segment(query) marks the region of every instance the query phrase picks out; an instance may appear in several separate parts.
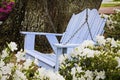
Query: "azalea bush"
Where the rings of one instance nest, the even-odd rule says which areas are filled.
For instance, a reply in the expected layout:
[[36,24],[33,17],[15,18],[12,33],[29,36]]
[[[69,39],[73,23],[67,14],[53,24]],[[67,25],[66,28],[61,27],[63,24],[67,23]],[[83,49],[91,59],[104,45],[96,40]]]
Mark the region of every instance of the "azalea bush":
[[2,21],[6,20],[10,12],[11,12],[15,2],[16,1],[12,0],[4,1],[6,0],[0,2],[0,21]]
[[13,42],[7,43],[7,47],[1,52],[0,57],[0,80],[120,80],[120,41],[118,40],[114,40],[114,38],[106,38],[105,40],[104,36],[97,36],[96,38],[96,42],[91,41],[87,40],[85,41],[77,47],[69,54],[65,54],[60,56],[59,61],[60,59],[60,67],[59,72],[54,72],[50,70],[46,70],[45,68],[41,68],[37,66],[38,62],[38,60],[36,59],[32,60],[28,58],[27,60],[25,57],[25,51],[22,50],[18,51],[17,50],[17,44]]
[[120,41],[120,9],[115,9],[115,13],[110,15],[107,15],[107,24],[105,28],[105,35],[108,37],[113,37],[115,39],[119,39]]
[[74,49],[73,52],[68,55],[68,54],[61,55],[60,60],[60,74],[64,76],[65,80],[120,80],[120,41],[116,41],[112,38],[106,38],[106,39],[102,36],[97,36],[96,39],[97,42],[95,43],[92,41],[85,41],[79,46]]
[[0,80],[64,80],[64,79],[58,72],[54,72],[49,70],[45,70],[47,69],[37,67],[36,64],[38,64],[38,60],[37,59],[33,60],[29,59],[25,59],[25,52],[23,50],[19,51],[15,51],[17,50],[17,44],[13,42],[10,42],[8,45],[8,47],[4,49],[0,55]]

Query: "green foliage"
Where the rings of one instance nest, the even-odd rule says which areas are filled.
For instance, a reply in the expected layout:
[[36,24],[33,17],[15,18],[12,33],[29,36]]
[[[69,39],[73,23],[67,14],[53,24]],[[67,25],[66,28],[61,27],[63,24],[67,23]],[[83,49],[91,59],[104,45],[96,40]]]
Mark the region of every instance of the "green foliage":
[[120,3],[105,3],[101,4],[101,7],[115,7],[120,5]]
[[115,1],[120,1],[120,0],[112,0]]

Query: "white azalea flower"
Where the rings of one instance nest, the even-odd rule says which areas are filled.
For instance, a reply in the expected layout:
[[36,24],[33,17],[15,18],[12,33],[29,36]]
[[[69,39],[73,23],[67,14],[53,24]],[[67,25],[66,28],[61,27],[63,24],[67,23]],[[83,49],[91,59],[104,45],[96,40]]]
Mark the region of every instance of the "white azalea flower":
[[120,66],[120,58],[119,57],[115,57],[116,61],[118,62],[118,66],[115,68],[119,68]]
[[30,65],[31,67],[32,61],[31,59],[26,59],[26,61],[22,64],[24,65],[23,68],[25,69],[29,69]]
[[8,76],[3,76],[2,75],[1,80],[7,80]]
[[87,79],[88,80],[93,80],[93,72],[88,70],[84,73],[86,74],[84,75]]
[[74,75],[75,75],[76,71],[76,68],[74,66],[71,70],[71,74]]
[[106,40],[105,40],[104,36],[98,36],[100,35],[96,36],[96,41],[97,39],[98,44],[103,45],[105,45]]
[[76,67],[77,72],[79,73],[84,72],[82,69],[82,67],[78,67],[80,66]]
[[41,80],[45,78],[46,73],[45,68],[38,68],[39,77]]
[[100,51],[96,50],[95,52],[94,50],[94,55],[98,56],[102,53]]
[[107,19],[109,16],[110,15],[102,14],[99,16],[103,17]]
[[16,68],[16,69],[21,70],[23,67],[23,65],[15,63],[17,64],[15,64]]
[[75,48],[74,49],[72,53],[70,53],[70,56],[75,57],[76,57],[81,54],[84,49],[84,47],[82,47],[81,45]]
[[93,47],[94,46],[94,42],[90,40],[86,40],[80,45],[83,47]]
[[96,76],[95,80],[104,79],[105,79],[106,75],[105,77],[105,71],[101,71],[99,72],[95,71]]
[[6,49],[2,51],[1,59],[2,58],[3,59],[9,55],[6,50]]
[[14,80],[27,80],[27,76],[26,78],[25,74],[18,70],[16,70],[14,76],[13,74]]
[[15,67],[14,66],[14,64],[12,63],[8,63],[7,66],[11,68]]
[[0,69],[2,70],[2,74],[11,74],[11,67],[7,66],[4,66]]
[[57,72],[55,72],[56,78],[55,80],[65,80],[63,76],[62,76]]
[[120,9],[116,9],[118,8],[114,9],[115,11],[115,12],[119,13],[120,11]]
[[79,80],[86,80],[84,76],[83,75],[79,78],[77,79]]
[[57,77],[53,71],[48,70],[46,76],[48,78],[50,79],[48,80],[56,80],[56,76]]
[[111,43],[111,47],[117,47],[117,43],[112,37]]
[[117,53],[120,54],[120,50],[119,49]]
[[17,44],[14,42],[10,42],[10,44],[8,44],[8,45],[11,50],[12,51],[17,50]]
[[111,43],[111,40],[113,39],[110,38],[105,39],[107,40],[107,42]]
[[59,62],[61,65],[64,61],[65,63],[65,61],[68,57],[68,55],[66,54],[62,55],[61,54],[59,58]]
[[0,63],[0,68],[2,68],[5,64],[3,60],[1,60]]
[[15,55],[17,59],[17,62],[20,62],[21,60],[25,60],[25,52],[21,51],[18,51],[16,55]]
[[86,48],[83,50],[83,54],[86,55],[88,56],[86,57],[94,57],[94,51],[89,49],[90,48]]
[[39,62],[37,58],[35,58],[34,63],[37,65],[39,65]]

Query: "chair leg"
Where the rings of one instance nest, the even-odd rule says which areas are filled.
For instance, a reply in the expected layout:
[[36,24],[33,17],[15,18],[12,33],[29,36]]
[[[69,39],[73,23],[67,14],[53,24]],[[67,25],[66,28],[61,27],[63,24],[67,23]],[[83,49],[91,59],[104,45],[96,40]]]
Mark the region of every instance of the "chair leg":
[[61,48],[57,47],[56,60],[55,71],[58,71],[59,69],[59,65],[60,67],[59,62],[59,58],[63,51],[63,48]]

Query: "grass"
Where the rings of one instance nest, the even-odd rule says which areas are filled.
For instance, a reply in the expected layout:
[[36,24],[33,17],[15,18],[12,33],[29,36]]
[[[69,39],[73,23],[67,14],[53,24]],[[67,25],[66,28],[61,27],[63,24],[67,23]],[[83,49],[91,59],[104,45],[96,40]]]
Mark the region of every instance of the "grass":
[[119,2],[115,2],[103,3],[102,2],[101,7],[113,7],[120,6],[120,0]]

